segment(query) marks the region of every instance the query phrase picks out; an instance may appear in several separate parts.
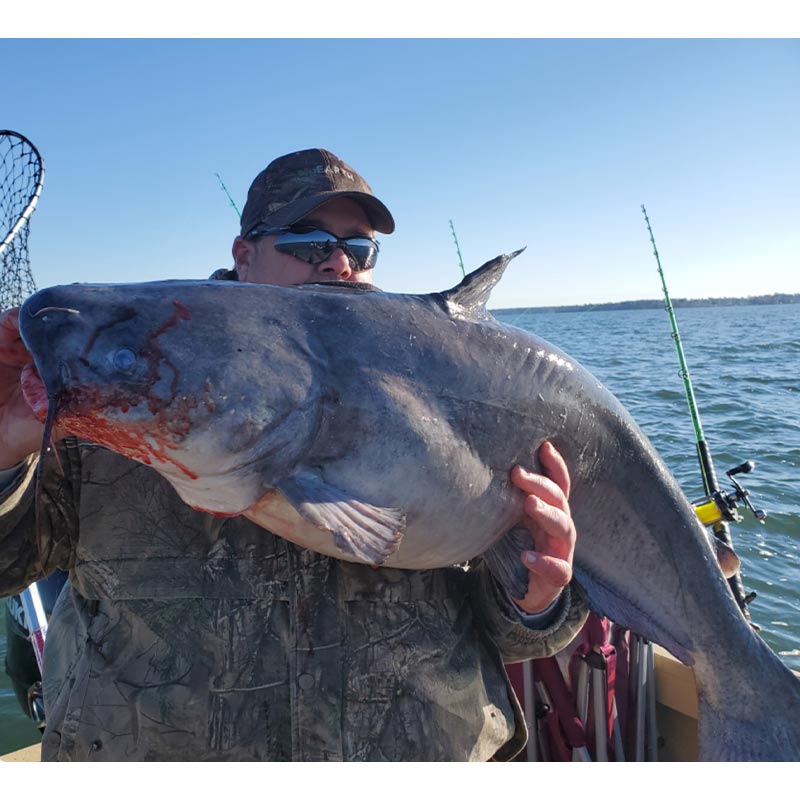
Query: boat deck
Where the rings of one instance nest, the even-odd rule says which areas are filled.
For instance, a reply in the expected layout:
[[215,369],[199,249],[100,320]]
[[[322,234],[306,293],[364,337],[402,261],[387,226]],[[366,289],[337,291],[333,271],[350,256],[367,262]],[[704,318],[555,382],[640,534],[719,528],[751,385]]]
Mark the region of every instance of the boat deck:
[[659,743],[659,759],[663,761],[698,761],[698,735],[697,728],[698,706],[695,680],[693,670],[679,661],[658,645],[654,645],[654,660],[656,683],[656,712]]
[[0,761],[5,762],[41,762],[41,744],[35,744],[19,750],[2,756]]

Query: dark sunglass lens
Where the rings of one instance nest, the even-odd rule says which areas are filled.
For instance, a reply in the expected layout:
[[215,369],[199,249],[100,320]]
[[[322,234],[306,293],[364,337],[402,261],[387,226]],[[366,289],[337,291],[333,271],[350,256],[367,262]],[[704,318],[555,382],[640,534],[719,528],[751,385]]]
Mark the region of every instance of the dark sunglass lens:
[[336,244],[337,238],[328,232],[316,229],[305,231],[293,231],[283,234],[276,240],[276,244],[309,244],[323,246],[327,244]]
[[354,270],[359,271],[367,270],[373,268],[377,259],[377,249],[372,242],[361,244],[353,244],[349,242],[344,249],[350,258],[351,264]]
[[328,245],[312,243],[294,242],[296,243],[275,243],[275,249],[279,252],[292,256],[312,265],[320,264],[329,258],[334,249],[334,245]]
[[342,248],[347,255],[352,267],[356,272],[373,268],[377,258],[378,244],[367,237],[354,237],[346,239],[339,239],[326,231],[318,230],[286,232],[276,239],[274,246],[277,251],[290,255],[312,265],[318,265],[328,259],[336,248]]

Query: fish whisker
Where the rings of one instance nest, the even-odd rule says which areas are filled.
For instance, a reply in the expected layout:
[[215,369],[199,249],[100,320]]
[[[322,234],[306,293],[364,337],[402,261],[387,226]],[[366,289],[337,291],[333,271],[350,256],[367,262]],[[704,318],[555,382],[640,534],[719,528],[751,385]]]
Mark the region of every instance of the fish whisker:
[[55,311],[60,311],[76,315],[80,315],[81,311],[72,308],[51,306],[49,307],[45,307],[41,309],[30,315],[31,317],[35,318],[45,313]]
[[48,395],[48,407],[42,439],[39,462],[37,468],[37,479],[41,479],[43,464],[46,454],[52,451],[54,455],[59,472],[63,476],[65,473],[53,437],[53,425],[57,408],[57,403],[55,395]]

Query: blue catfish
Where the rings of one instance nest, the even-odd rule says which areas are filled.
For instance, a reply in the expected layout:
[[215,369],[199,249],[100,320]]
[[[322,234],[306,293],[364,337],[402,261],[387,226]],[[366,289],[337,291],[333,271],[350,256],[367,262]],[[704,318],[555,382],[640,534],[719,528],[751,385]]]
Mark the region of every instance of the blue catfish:
[[496,321],[485,309],[486,299],[514,254],[490,261],[451,290],[429,295],[390,294],[353,285],[268,286],[217,281],[169,281],[124,285],[74,285],[43,290],[27,300],[20,313],[20,331],[36,365],[22,377],[28,401],[42,420],[48,414],[59,428],[156,468],[190,506],[221,515],[245,515],[261,526],[300,545],[337,558],[399,568],[428,569],[481,558],[514,597],[526,573],[519,561],[519,551],[532,545],[521,526],[523,494],[508,481],[514,463],[537,471],[536,450],[550,439],[566,458],[573,482],[570,504],[578,532],[574,573],[592,609],[660,644],[695,670],[699,696],[701,757],[713,760],[792,760],[800,758],[800,683],[745,622],[729,591],[703,528],[667,467],[623,406],[570,356],[535,336]]

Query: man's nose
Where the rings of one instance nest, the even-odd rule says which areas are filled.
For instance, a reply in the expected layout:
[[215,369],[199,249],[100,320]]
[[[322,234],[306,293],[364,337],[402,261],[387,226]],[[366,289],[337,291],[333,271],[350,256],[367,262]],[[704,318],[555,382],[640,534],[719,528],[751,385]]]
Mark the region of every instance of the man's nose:
[[319,269],[329,277],[334,274],[336,280],[350,280],[353,271],[347,256],[342,248],[335,248],[329,257],[319,265]]

